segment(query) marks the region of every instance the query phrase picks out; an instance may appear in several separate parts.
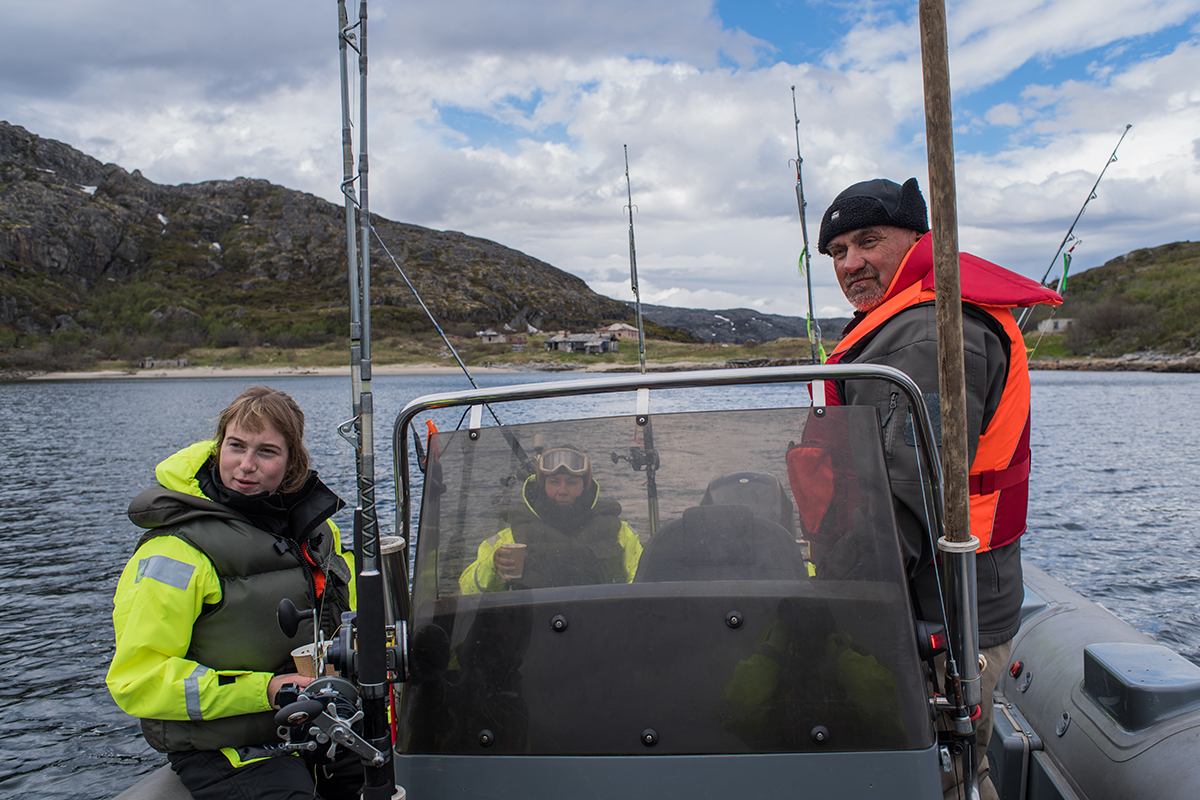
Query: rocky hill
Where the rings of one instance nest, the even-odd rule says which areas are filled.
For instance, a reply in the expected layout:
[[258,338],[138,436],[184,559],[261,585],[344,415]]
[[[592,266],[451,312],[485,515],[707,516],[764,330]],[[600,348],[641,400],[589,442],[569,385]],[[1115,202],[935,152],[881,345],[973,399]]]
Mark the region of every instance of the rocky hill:
[[[256,344],[268,339],[281,346],[301,346],[347,335],[348,326],[344,209],[315,196],[249,178],[173,186],[156,184],[115,164],[103,164],[69,146],[0,121],[0,361],[57,360],[56,354],[90,354],[90,360],[168,353],[173,346],[230,346]],[[532,324],[539,328],[576,328],[633,318],[627,304],[594,293],[582,280],[514,249],[458,232],[432,230],[372,216],[376,230],[440,322],[468,333],[481,326]],[[429,325],[407,285],[377,242],[372,243],[372,320],[377,336],[423,330]]]
[[[730,343],[743,343],[751,340],[763,343],[782,338],[808,338],[805,318],[762,313],[749,309],[706,310],[679,308],[642,304],[643,317],[660,325],[688,330],[705,342]],[[849,318],[818,319],[824,339],[836,339],[845,325],[849,322]]]
[[[66,145],[0,121],[0,368],[41,369],[81,368],[102,361],[136,362],[146,355],[168,358],[196,347],[227,348],[270,344],[286,349],[344,342],[348,329],[344,209],[314,196],[248,177],[175,186],[156,184],[115,164],[105,164]],[[445,330],[468,337],[483,326],[585,329],[610,321],[633,321],[632,305],[593,293],[580,279],[528,255],[484,239],[372,217],[376,230]],[[1069,354],[1102,358],[1143,351],[1194,352],[1200,347],[1200,243],[1180,242],[1130,253],[1068,279],[1066,305],[1053,313],[1074,320],[1063,345]],[[803,318],[764,314],[747,308],[716,311],[645,305],[642,311],[653,336],[720,344],[807,337]],[[372,320],[375,337],[402,336],[431,330],[431,324],[383,248],[372,243]],[[820,321],[826,339],[836,339],[846,319]],[[1051,312],[1040,308],[1026,330]]]

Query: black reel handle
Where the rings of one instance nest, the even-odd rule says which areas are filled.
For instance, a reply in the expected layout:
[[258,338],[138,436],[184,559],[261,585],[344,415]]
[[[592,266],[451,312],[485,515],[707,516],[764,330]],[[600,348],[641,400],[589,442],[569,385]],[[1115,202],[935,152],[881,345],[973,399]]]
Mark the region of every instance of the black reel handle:
[[305,698],[291,703],[281,708],[274,717],[275,725],[292,727],[305,725],[318,716],[325,710],[325,706],[320,700]]
[[298,609],[289,598],[285,598],[280,601],[277,613],[277,619],[280,630],[290,639],[296,636],[300,622],[305,619],[315,617],[315,608],[302,611]]

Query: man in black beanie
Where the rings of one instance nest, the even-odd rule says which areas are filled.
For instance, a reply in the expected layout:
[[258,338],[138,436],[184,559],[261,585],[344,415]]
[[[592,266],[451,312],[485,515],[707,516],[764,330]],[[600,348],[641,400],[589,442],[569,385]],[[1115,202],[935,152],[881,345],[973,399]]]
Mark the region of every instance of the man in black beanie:
[[915,178],[911,178],[902,186],[883,178],[854,184],[837,196],[822,219],[817,252],[834,257],[836,275],[845,295],[858,312],[868,312],[879,305],[905,254],[928,230],[926,205]]
[[[1019,538],[1025,531],[1029,468],[1029,377],[1023,338],[1010,309],[1041,303],[1061,304],[1061,297],[1038,283],[969,254],[961,254],[961,268],[972,535],[980,541],[977,554],[979,644],[987,665],[982,671],[982,703],[977,724],[981,797],[996,798],[985,757],[992,726],[992,694],[1007,663],[1012,638],[1019,627],[1023,590]],[[886,364],[907,373],[922,390],[936,425],[941,421],[932,252],[926,204],[914,177],[901,185],[883,178],[856,183],[838,195],[822,218],[817,251],[832,257],[837,280],[856,313],[828,362]],[[828,404],[876,405],[883,428],[885,450],[906,567],[919,619],[941,620],[933,552],[927,530],[924,496],[907,406],[890,384],[874,381],[835,382]],[[946,798],[955,797],[962,770],[942,774]]]

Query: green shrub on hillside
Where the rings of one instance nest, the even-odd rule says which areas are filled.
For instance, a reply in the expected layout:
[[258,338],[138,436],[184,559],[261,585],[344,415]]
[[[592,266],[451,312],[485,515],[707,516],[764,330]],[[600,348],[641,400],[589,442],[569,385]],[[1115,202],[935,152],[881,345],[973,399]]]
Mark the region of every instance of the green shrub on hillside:
[[1158,247],[1138,250],[1068,278],[1064,303],[1056,316],[1075,319],[1065,341],[1066,347],[1076,355],[1113,356],[1144,349],[1187,350],[1200,348],[1200,242],[1178,242]]

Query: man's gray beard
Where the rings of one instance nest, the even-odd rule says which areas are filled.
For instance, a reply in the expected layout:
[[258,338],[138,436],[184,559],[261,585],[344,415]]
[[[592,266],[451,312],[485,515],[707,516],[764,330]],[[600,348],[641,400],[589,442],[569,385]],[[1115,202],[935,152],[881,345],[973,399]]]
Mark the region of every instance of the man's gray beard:
[[859,312],[864,313],[868,313],[878,307],[883,303],[886,292],[880,289],[878,292],[874,291],[849,300],[854,308]]

